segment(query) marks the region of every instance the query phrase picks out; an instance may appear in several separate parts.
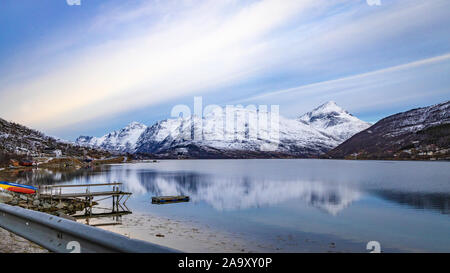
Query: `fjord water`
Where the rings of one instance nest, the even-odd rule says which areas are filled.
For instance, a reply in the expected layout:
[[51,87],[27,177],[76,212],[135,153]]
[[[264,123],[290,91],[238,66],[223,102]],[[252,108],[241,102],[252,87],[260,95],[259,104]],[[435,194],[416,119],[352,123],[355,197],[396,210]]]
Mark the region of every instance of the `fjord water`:
[[[225,231],[240,234],[246,238],[272,246],[274,250],[289,252],[323,252],[332,250],[359,252],[367,252],[366,246],[369,241],[378,241],[385,252],[450,252],[450,162],[351,161],[329,160],[167,160],[156,163],[145,163],[110,165],[100,171],[95,171],[87,175],[65,180],[70,183],[92,183],[118,181],[125,183],[124,188],[134,194],[126,205],[134,212],[155,214],[179,220],[188,219]],[[163,205],[151,205],[151,197],[162,195],[189,195],[192,202]]]

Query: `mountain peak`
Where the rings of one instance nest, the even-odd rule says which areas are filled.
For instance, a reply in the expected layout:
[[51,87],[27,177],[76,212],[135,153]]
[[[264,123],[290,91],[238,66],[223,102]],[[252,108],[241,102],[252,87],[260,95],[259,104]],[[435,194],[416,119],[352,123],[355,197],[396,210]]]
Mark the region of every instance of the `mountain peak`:
[[329,101],[310,111],[299,118],[300,121],[326,133],[338,137],[342,141],[347,139],[356,133],[370,127],[370,124],[360,120],[338,105],[333,101]]
[[325,103],[318,107],[329,106],[337,106],[336,102],[331,100]]
[[336,102],[332,101],[328,101],[309,112],[303,115],[298,119],[306,123],[313,123],[315,120],[320,119],[324,119],[329,118],[333,116],[345,115],[346,116],[352,116],[346,110],[336,104]]
[[316,108],[312,111],[310,113],[317,115],[328,113],[336,112],[339,113],[346,113],[348,112],[341,107],[336,104],[337,103],[333,101],[329,101],[325,103]]
[[83,146],[89,146],[106,150],[122,152],[131,152],[134,150],[136,143],[141,135],[147,128],[147,126],[141,123],[134,121],[129,124],[124,128],[117,131],[114,131],[102,137],[95,137],[81,136],[77,138],[76,143]]

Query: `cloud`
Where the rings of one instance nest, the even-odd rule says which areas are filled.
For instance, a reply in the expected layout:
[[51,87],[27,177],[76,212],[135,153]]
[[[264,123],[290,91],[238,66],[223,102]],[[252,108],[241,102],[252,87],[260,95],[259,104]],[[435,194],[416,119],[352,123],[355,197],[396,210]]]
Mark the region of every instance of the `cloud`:
[[[376,8],[352,1],[303,0],[217,1],[143,1],[124,3],[117,7],[105,5],[97,16],[82,24],[86,33],[77,29],[72,32],[79,36],[67,38],[60,36],[54,38],[50,50],[36,49],[42,55],[40,59],[48,58],[48,62],[23,67],[21,71],[11,71],[11,75],[23,73],[27,75],[17,80],[10,80],[0,87],[0,106],[5,117],[40,129],[48,130],[101,117],[128,111],[132,109],[165,103],[184,96],[204,94],[229,87],[231,94],[234,86],[264,79],[269,75],[284,73],[305,82],[317,80],[321,77],[333,78],[337,72],[352,74],[377,66],[392,65],[391,58],[375,55],[389,48],[375,49],[381,45],[387,47],[399,35],[407,36],[411,31],[431,26],[444,20],[446,1],[399,1]],[[414,53],[406,52],[404,58],[410,62],[418,58]],[[328,82],[330,93],[334,89],[330,84],[340,84],[338,80]],[[34,71],[42,65],[43,69],[31,76],[26,71]],[[435,16],[420,16],[429,11]]]
[[[260,38],[306,8],[314,1],[285,1],[281,5],[279,1],[265,0],[240,8],[230,14],[221,14],[223,6],[214,6],[212,1],[206,1],[203,6],[191,9],[180,19],[176,18],[160,28],[152,29],[147,33],[138,32],[124,39],[108,41],[99,44],[91,45],[69,57],[61,57],[60,63],[56,69],[38,75],[33,79],[2,88],[2,101],[19,101],[20,107],[4,104],[4,112],[14,113],[14,119],[29,124],[60,126],[68,122],[77,122],[97,116],[145,105],[158,103],[182,95],[225,83],[245,76],[264,49],[263,45],[258,44]],[[199,14],[205,7],[209,8],[209,13]]]
[[395,66],[374,71],[346,77],[338,79],[330,80],[282,90],[275,91],[263,94],[248,98],[242,101],[252,101],[270,98],[270,97],[281,96],[290,93],[304,94],[317,91],[328,92],[333,90],[342,88],[343,86],[348,87],[351,85],[359,84],[363,80],[378,77],[385,77],[385,74],[389,74],[408,70],[442,62],[446,62],[450,60],[450,53],[443,55],[421,60],[405,64]]
[[[450,92],[449,87],[450,79],[444,75],[450,70],[450,54],[425,59],[374,71],[346,77],[309,84],[287,89],[269,92],[244,99],[241,103],[250,102],[264,104],[284,104],[283,114],[290,116],[296,116],[309,109],[311,101],[317,105],[331,99],[337,101],[351,112],[363,113],[370,111],[395,108],[394,105],[407,105],[405,110],[417,106],[424,106],[432,102],[427,102],[429,98],[439,97],[442,101],[448,100]],[[306,105],[302,98],[308,98]]]

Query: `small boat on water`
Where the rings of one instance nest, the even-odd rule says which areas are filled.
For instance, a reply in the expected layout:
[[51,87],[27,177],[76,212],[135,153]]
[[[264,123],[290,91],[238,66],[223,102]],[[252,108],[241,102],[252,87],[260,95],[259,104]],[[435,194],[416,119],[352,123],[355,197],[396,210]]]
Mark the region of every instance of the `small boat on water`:
[[190,197],[188,196],[159,196],[157,197],[152,197],[152,203],[155,204],[164,204],[173,203],[184,202],[188,202],[190,201]]
[[8,190],[9,191],[19,193],[28,194],[32,194],[36,193],[37,189],[37,188],[32,186],[20,184],[12,183],[10,182],[0,181],[0,189]]

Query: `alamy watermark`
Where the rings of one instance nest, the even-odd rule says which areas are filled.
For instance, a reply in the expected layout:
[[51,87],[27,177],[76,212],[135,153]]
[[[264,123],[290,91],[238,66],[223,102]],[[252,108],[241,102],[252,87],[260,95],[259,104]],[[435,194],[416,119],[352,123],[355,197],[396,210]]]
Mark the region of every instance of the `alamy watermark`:
[[66,0],[67,5],[72,6],[76,5],[79,6],[81,5],[81,0]]
[[253,141],[257,140],[260,145],[259,149],[262,151],[277,151],[280,141],[279,124],[280,120],[279,113],[279,105],[270,105],[270,111],[268,105],[249,105],[245,106],[239,105],[227,105],[225,108],[217,105],[208,105],[203,107],[203,97],[194,97],[194,109],[192,112],[190,107],[186,105],[177,105],[172,108],[171,117],[176,118],[181,117],[190,122],[183,123],[184,128],[179,131],[170,133],[182,134],[184,140],[204,141],[237,142]]
[[370,6],[381,6],[381,0],[366,0],[367,4]]
[[371,241],[367,243],[366,249],[370,251],[370,253],[381,253],[381,244],[377,241]]

